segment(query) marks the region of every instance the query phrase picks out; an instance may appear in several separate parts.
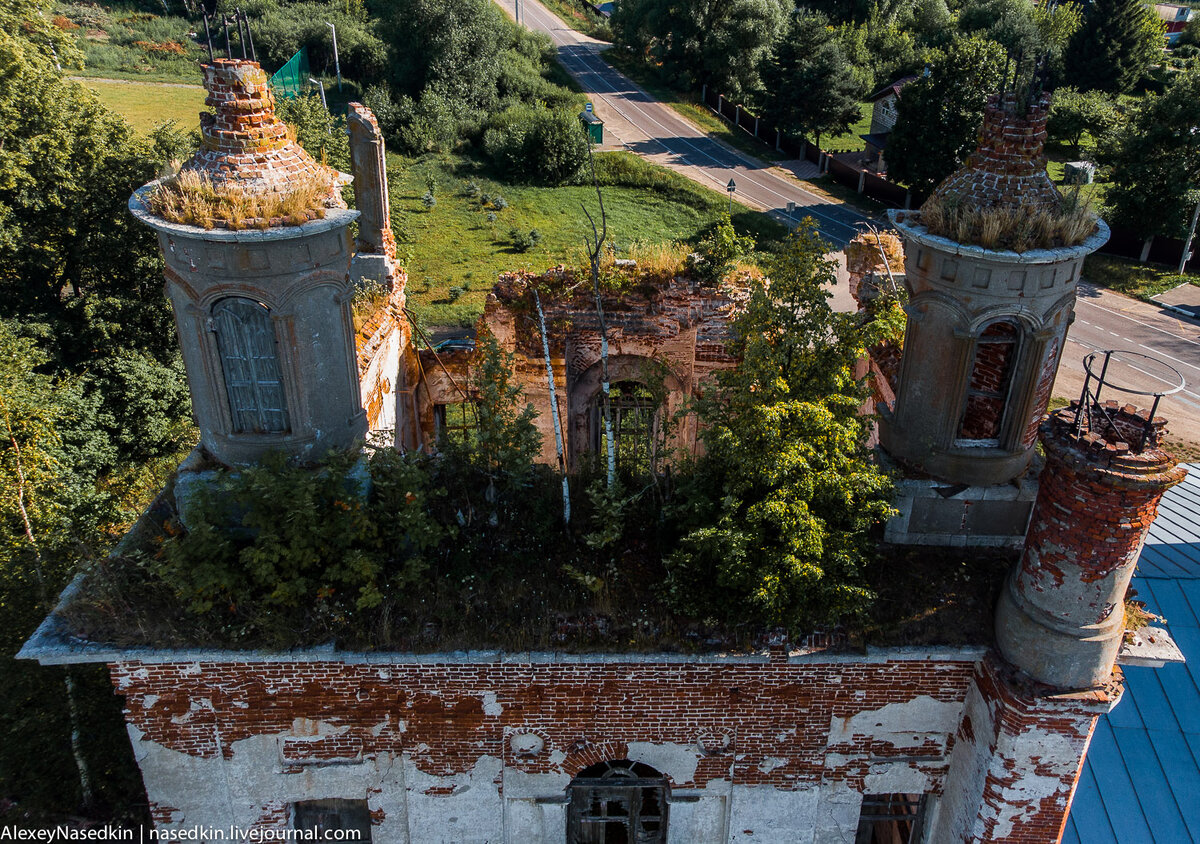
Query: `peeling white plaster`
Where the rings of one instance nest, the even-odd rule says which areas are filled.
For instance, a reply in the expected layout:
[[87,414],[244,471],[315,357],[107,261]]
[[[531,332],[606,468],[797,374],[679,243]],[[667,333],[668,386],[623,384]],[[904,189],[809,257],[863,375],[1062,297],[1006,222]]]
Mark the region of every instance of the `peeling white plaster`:
[[503,712],[503,707],[498,701],[495,691],[485,691],[481,696],[484,715],[493,717],[500,716]]
[[757,767],[763,774],[768,774],[777,769],[785,766],[789,763],[787,759],[775,757],[765,757]]
[[[1006,790],[1005,799],[999,808],[998,819],[992,837],[1003,838],[1011,834],[1016,824],[1027,820],[1039,812],[1041,801],[1063,790],[1062,776],[1075,773],[1079,764],[1079,751],[1070,736],[1037,730],[1027,730],[1010,741],[1002,741],[997,750],[1000,757],[1015,760],[1022,774],[1017,782]],[[1036,767],[1050,767],[1056,775],[1038,775]]]
[[657,744],[658,743],[632,742],[628,744],[628,759],[649,765],[669,777],[672,783],[678,784],[689,783],[693,781],[701,754],[695,745],[683,745],[671,743]]
[[[832,717],[831,721],[829,742],[830,746],[850,741],[856,735],[883,739],[899,746],[920,745],[926,735],[937,734],[948,735],[956,729],[962,707],[961,703],[939,701],[929,696],[922,695],[903,703],[892,703],[878,709],[862,711],[846,718]],[[910,739],[903,739],[903,734],[909,734]]]

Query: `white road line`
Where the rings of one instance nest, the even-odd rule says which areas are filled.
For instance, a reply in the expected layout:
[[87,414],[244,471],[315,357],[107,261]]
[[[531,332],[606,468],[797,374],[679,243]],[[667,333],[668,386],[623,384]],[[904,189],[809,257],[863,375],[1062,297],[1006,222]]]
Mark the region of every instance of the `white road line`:
[[[558,43],[564,47],[582,47],[581,54],[569,56],[583,67],[583,72],[593,75],[611,90],[612,94],[638,112],[650,123],[669,135],[672,131],[669,127],[644,110],[634,101],[623,94],[606,78],[606,74],[615,72],[597,56],[586,42],[576,39],[566,43]],[[735,151],[730,151],[729,155],[748,169],[742,175],[755,187],[785,202],[790,201],[788,196],[777,191],[771,185],[760,180],[755,170],[763,165]],[[851,238],[860,231],[855,225],[835,218],[815,210],[811,207],[806,207],[806,213],[828,221],[831,226],[840,227],[851,232]],[[678,141],[724,169],[734,169],[738,164],[731,165],[702,149],[680,134]],[[547,21],[540,9],[527,2],[525,7],[527,14],[532,7],[535,21],[553,32],[564,29],[568,32],[575,32],[561,24],[560,20],[557,24]],[[798,187],[794,187],[798,193],[810,199],[812,205],[832,204]],[[684,157],[685,153],[675,152],[660,138],[649,137],[650,141],[660,146],[669,154]],[[797,223],[802,219],[777,209],[770,210]],[[703,171],[704,175],[720,187],[725,185],[717,176]],[[614,109],[636,128],[640,128],[619,108],[613,105]],[[630,81],[634,89],[653,101],[651,97],[638,86]],[[588,66],[588,59],[600,64],[599,69]],[[690,128],[691,124],[682,118],[671,116]],[[691,164],[699,169],[705,165]],[[565,65],[567,56],[562,56]],[[603,94],[599,90],[593,93]]]
[[1076,301],[1080,304],[1090,306],[1130,321],[1138,325],[1167,335],[1175,339],[1181,340],[1196,346],[1200,346],[1200,342],[1191,339],[1151,324],[1129,316],[1121,312],[1114,310],[1081,298]]
[[[1173,387],[1175,385],[1161,376],[1124,361],[1117,361],[1118,365],[1128,369],[1136,371],[1143,374],[1152,379]],[[1080,340],[1068,338],[1068,342],[1073,342],[1083,347],[1092,351],[1104,351],[1099,348]],[[1200,401],[1200,394],[1190,391],[1185,388],[1178,393],[1172,394],[1172,398],[1186,395],[1194,398]],[[1185,402],[1189,404],[1195,404],[1192,402]]]

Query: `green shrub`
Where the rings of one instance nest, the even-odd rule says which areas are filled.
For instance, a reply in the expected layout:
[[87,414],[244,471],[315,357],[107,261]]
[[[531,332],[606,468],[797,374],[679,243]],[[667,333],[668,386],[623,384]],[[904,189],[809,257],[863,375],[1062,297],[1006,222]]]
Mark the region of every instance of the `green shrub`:
[[572,111],[550,110],[541,106],[513,106],[493,117],[483,137],[483,150],[488,157],[508,174],[522,180],[553,185],[567,184],[579,180],[587,163],[588,142],[578,118]]

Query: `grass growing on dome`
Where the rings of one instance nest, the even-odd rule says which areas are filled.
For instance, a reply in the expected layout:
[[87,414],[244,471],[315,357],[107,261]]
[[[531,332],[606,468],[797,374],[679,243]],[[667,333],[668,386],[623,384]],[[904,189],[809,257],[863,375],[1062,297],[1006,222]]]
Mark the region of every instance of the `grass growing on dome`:
[[934,194],[920,209],[918,220],[931,234],[948,238],[962,244],[973,245],[992,250],[1010,250],[1020,253],[1034,249],[1076,246],[1096,231],[1096,219],[1088,204],[1070,196],[1064,197],[1058,208],[1010,207],[980,208],[966,205],[953,197],[945,197]]
[[264,229],[274,225],[296,226],[324,216],[333,185],[331,174],[323,172],[293,180],[290,192],[257,194],[232,185],[214,182],[208,175],[192,171],[185,171],[165,179],[147,195],[146,204],[151,212],[167,221],[210,229],[218,227],[236,230],[253,228]]

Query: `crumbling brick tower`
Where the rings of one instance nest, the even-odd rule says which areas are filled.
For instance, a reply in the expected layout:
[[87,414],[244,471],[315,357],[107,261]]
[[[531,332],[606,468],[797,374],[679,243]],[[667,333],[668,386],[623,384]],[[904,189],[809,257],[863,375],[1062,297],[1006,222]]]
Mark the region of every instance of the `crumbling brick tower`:
[[902,515],[888,527],[891,541],[941,544],[1021,545],[1035,489],[1024,475],[1033,456],[1037,427],[1047,407],[1073,309],[1082,260],[1106,241],[1109,229],[1097,219],[1095,232],[1077,245],[1014,252],[933,234],[922,221],[937,206],[949,213],[1034,216],[1059,209],[1061,199],[1046,173],[1044,147],[1049,99],[1044,96],[1023,111],[1012,96],[988,103],[978,148],[965,166],[942,183],[921,212],[891,212],[904,243],[908,322],[894,408],[881,407],[880,442],[905,470],[899,505]]
[[1093,688],[1108,681],[1123,640],[1126,622],[1124,600],[1143,541],[1165,491],[1182,480],[1187,473],[1159,444],[1164,421],[1129,405],[1077,403],[1050,416],[1040,428],[1047,463],[1039,478],[1040,487],[1021,563],[1002,594],[997,614],[997,642],[1007,660],[1037,680],[1062,689]]

